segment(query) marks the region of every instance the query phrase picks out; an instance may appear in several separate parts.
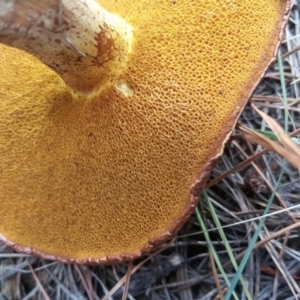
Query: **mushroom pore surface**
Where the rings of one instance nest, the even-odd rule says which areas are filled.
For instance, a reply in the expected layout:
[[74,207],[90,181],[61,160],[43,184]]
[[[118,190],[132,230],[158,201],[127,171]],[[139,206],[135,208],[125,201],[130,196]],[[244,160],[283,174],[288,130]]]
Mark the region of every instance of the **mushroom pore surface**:
[[21,250],[67,261],[105,263],[125,258],[136,257],[175,232],[186,219],[197,201],[197,191],[205,182],[212,161],[221,154],[224,143],[231,131],[242,108],[273,57],[277,48],[288,3],[282,0],[224,1],[191,0],[179,1],[121,1],[101,0],[99,5],[124,19],[132,28],[133,35],[132,46],[124,72],[101,93],[93,97],[75,96],[58,75],[31,55],[4,45],[0,45],[0,198],[1,208],[0,231],[3,240]]

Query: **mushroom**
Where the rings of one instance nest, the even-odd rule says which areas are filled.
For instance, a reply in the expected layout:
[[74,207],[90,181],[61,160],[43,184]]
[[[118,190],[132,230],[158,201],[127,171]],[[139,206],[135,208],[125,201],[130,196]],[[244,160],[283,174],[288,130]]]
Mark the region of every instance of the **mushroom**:
[[273,59],[279,45],[291,6],[290,0],[237,0],[215,1],[167,0],[163,1],[55,0],[2,1],[0,5],[0,133],[0,202],[1,208],[0,239],[16,250],[66,262],[83,263],[114,263],[139,257],[175,234],[191,214],[213,166],[220,156],[241,111]]

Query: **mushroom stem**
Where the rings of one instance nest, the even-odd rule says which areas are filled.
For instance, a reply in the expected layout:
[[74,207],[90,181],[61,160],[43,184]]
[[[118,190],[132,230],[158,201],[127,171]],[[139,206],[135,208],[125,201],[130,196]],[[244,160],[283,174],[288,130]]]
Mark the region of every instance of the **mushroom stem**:
[[131,27],[119,17],[108,12],[104,9],[94,0],[18,0],[12,1],[0,0],[0,42],[23,50],[35,56],[59,74],[68,86],[76,92],[87,94],[104,89],[108,85],[112,85],[125,68],[129,51],[130,53],[132,36]]

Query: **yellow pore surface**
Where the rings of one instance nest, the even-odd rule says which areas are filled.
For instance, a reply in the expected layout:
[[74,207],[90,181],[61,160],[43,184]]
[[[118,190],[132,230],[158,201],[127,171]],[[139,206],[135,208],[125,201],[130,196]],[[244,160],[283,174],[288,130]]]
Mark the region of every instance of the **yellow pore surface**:
[[[59,76],[32,57],[17,50],[4,46],[0,47],[0,202],[1,209],[0,231],[5,237],[21,246],[27,246],[47,254],[80,259],[89,257],[96,258],[125,253],[139,254],[140,249],[151,239],[169,230],[177,219],[188,211],[190,203],[190,187],[206,163],[221,152],[223,142],[256,82],[273,56],[286,3],[281,0],[213,0],[177,0],[121,1],[101,0],[103,7],[125,19],[133,28],[132,52],[125,73],[100,95],[91,99],[74,99]],[[119,92],[120,86],[129,92]]]

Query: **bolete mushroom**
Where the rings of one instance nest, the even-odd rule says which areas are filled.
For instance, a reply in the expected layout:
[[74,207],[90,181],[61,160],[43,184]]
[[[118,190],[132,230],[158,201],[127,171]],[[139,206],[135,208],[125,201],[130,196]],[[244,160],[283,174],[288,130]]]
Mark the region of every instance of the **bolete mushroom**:
[[218,1],[196,0],[150,0],[144,1],[112,0],[72,0],[6,1],[0,2],[0,169],[0,239],[18,251],[39,255],[45,258],[77,263],[113,263],[138,257],[176,233],[190,215],[214,163],[220,155],[242,109],[276,53],[291,6],[290,0],[226,0]]

